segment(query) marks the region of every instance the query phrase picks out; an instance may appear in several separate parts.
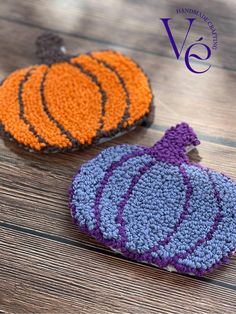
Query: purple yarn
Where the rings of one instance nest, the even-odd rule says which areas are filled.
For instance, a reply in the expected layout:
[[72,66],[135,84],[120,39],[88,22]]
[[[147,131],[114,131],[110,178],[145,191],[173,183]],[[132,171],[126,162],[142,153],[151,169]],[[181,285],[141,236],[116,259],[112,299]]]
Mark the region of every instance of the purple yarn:
[[196,249],[198,247],[204,243],[212,238],[214,233],[216,230],[221,218],[222,218],[221,213],[222,209],[220,204],[221,200],[218,192],[216,189],[215,184],[211,178],[210,175],[210,173],[208,173],[209,178],[213,186],[214,190],[214,194],[218,204],[218,209],[219,209],[217,214],[214,218],[214,222],[211,228],[207,233],[206,236],[198,240],[193,246],[186,250],[186,252],[181,253],[177,253],[176,255],[172,257],[173,260],[177,262],[179,259],[183,259],[187,257],[188,255],[193,253]]
[[175,224],[173,229],[167,236],[164,240],[160,240],[152,249],[151,252],[153,252],[157,251],[159,247],[163,245],[167,245],[171,239],[171,238],[173,235],[178,229],[185,218],[188,214],[189,205],[189,201],[192,193],[192,187],[184,168],[179,167],[179,168],[184,180],[184,184],[188,187],[187,188],[185,199],[185,203],[183,209],[179,218]]
[[192,128],[186,123],[180,123],[176,127],[172,127],[166,131],[164,137],[148,150],[154,155],[157,156],[158,160],[165,162],[169,162],[172,164],[180,164],[183,162],[189,163],[188,157],[187,157],[185,149],[186,147],[191,145],[196,146],[200,144],[200,141],[198,140],[196,135]]
[[127,191],[123,196],[122,201],[119,203],[118,208],[118,213],[116,219],[116,223],[120,225],[119,231],[120,237],[120,243],[125,245],[126,241],[127,241],[125,227],[125,222],[123,218],[123,214],[124,208],[132,192],[134,187],[137,183],[143,174],[145,174],[154,164],[155,166],[155,160],[151,160],[150,162],[145,165],[139,170],[140,174],[133,177],[132,181]]
[[[167,130],[162,139],[150,148],[125,145],[105,150],[88,163],[90,171],[86,170],[87,165],[83,166],[83,172],[79,171],[74,178],[70,191],[70,206],[73,222],[79,225],[82,230],[95,238],[100,242],[118,251],[128,258],[134,259],[141,262],[150,263],[162,268],[168,268],[172,266],[176,271],[200,275],[210,271],[222,264],[226,263],[235,250],[236,244],[236,221],[234,216],[236,211],[236,186],[229,178],[194,163],[190,163],[186,154],[185,147],[191,145],[195,146],[200,143],[194,131],[185,122]],[[78,189],[83,189],[87,186],[89,205],[80,198],[75,194]],[[96,189],[90,189],[89,185],[99,171],[100,178],[96,183]],[[140,158],[140,166],[127,174],[126,167],[136,167],[133,160]],[[124,182],[130,173],[134,173],[128,185],[117,184],[114,182]],[[116,210],[116,214],[109,212],[109,202],[113,202],[112,208]],[[114,227],[118,229],[118,238],[112,236]],[[186,224],[187,227],[192,220],[193,228],[183,229]],[[118,201],[113,199],[113,195],[120,195]],[[83,210],[83,223],[79,220]],[[118,194],[114,194],[112,190],[117,190]],[[109,194],[104,198],[104,191]],[[93,220],[95,225],[90,226]],[[106,209],[105,214],[100,214]],[[202,189],[203,194],[199,193]],[[196,211],[200,212],[196,215]],[[213,248],[217,247],[217,251]]]
[[97,190],[96,195],[94,207],[94,212],[96,219],[96,229],[100,229],[100,213],[99,206],[103,191],[109,179],[112,175],[114,170],[120,166],[122,166],[124,162],[125,162],[131,158],[144,155],[143,154],[143,152],[138,151],[124,156],[117,162],[113,162],[107,171],[102,181],[101,180],[101,184]]

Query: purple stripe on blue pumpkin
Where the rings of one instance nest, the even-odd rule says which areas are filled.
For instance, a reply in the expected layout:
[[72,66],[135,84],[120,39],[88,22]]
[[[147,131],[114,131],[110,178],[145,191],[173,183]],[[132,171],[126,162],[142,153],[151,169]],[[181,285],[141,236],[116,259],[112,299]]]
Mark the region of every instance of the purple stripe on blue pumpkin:
[[218,213],[218,204],[214,194],[214,189],[211,180],[209,180],[208,172],[196,167],[183,166],[191,183],[193,190],[189,204],[189,215],[179,228],[178,232],[175,233],[169,244],[161,248],[155,253],[152,254],[155,256],[164,256],[170,258],[178,259],[189,250],[194,249],[196,245],[200,245],[202,239],[204,240],[208,231],[210,231],[214,224],[214,220]]
[[100,204],[103,194],[104,190],[108,183],[110,178],[115,170],[120,167],[127,161],[131,158],[140,157],[144,155],[144,153],[143,149],[138,149],[128,154],[123,155],[123,157],[116,161],[113,161],[110,166],[108,168],[96,189],[95,200],[93,208],[92,208],[94,216],[96,219],[96,223],[93,228],[98,232],[100,236],[104,238],[104,237],[101,231],[101,217]]
[[194,263],[199,267],[200,266],[205,269],[209,268],[212,264],[227,255],[236,248],[236,186],[234,182],[225,177],[221,174],[209,170],[210,177],[214,184],[216,195],[218,199],[220,207],[220,218],[214,229],[214,233],[208,235],[207,240],[200,246],[191,254],[187,258],[179,260],[182,264],[189,266],[189,264]]
[[153,252],[157,251],[160,247],[160,246],[167,245],[171,240],[173,236],[178,230],[181,226],[183,222],[189,214],[189,206],[190,198],[192,194],[193,189],[190,181],[185,170],[182,166],[179,166],[179,170],[182,175],[183,179],[183,182],[186,188],[185,200],[183,208],[183,210],[180,215],[178,219],[176,221],[173,228],[172,229],[168,234],[164,240],[160,240],[152,249],[151,251]]
[[166,243],[171,239],[173,233],[177,230],[178,226],[182,221],[187,213],[187,208],[185,207],[186,193],[187,189],[184,183],[184,180],[178,166],[174,166],[161,162],[157,161],[155,165],[151,165],[150,169],[145,173],[140,178],[136,185],[135,185],[124,209],[123,217],[127,240],[126,246],[129,250],[143,253],[156,247]]
[[126,193],[122,196],[122,199],[118,205],[118,208],[116,220],[115,220],[119,227],[119,233],[120,237],[119,241],[120,245],[128,246],[127,245],[128,239],[127,234],[128,236],[128,232],[126,229],[126,222],[123,216],[123,213],[126,205],[129,200],[134,188],[144,174],[152,167],[156,164],[156,160],[155,159],[151,159],[150,161],[140,168],[139,169],[138,173],[134,176],[133,177],[131,183],[128,188]]
[[74,192],[70,200],[70,206],[73,207],[74,219],[80,222],[80,225],[86,225],[90,231],[95,227],[97,222],[97,218],[93,210],[90,209],[94,207],[96,195],[96,192],[101,183],[101,181],[105,175],[107,169],[112,163],[120,160],[120,155],[130,153],[139,150],[138,146],[124,145],[114,147],[110,147],[99,154],[92,160],[88,162],[82,166],[76,176],[75,176],[71,187]]
[[107,184],[104,186],[100,200],[99,206],[100,216],[100,225],[99,227],[105,239],[119,239],[119,222],[116,222],[116,218],[118,214],[119,204],[124,194],[128,190],[130,185],[132,181],[132,178],[139,174],[139,168],[145,165],[153,159],[150,155],[144,155],[130,158],[121,164],[117,168],[113,170],[112,174],[109,178]]

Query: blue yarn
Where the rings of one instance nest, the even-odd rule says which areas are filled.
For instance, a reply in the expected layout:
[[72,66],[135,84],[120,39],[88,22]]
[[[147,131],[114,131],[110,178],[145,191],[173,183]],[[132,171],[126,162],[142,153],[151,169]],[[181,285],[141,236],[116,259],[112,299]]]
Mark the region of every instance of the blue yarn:
[[173,236],[170,242],[166,246],[159,249],[157,253],[162,256],[167,254],[169,258],[179,252],[184,252],[188,248],[196,243],[198,239],[204,237],[206,230],[210,229],[213,223],[214,218],[218,210],[216,201],[214,197],[214,193],[212,185],[209,181],[207,172],[202,170],[197,167],[184,166],[187,173],[190,181],[193,188],[193,192],[190,201],[190,205],[188,210],[189,214],[181,225],[181,226],[178,230]]
[[120,154],[126,153],[130,153],[138,150],[138,146],[119,145],[121,146],[111,147],[102,152],[93,159],[89,161],[84,165],[80,168],[79,174],[74,179],[72,186],[75,192],[75,194],[72,203],[77,209],[75,219],[78,219],[82,225],[86,225],[90,231],[95,227],[96,222],[93,211],[90,210],[94,205],[96,191],[104,175],[107,168],[111,163],[120,159]]
[[142,253],[154,246],[157,241],[166,237],[167,233],[171,231],[176,220],[183,209],[186,188],[183,184],[182,176],[179,171],[178,167],[167,165],[162,162],[157,162],[148,172],[144,174],[135,187],[126,206],[123,214],[126,225],[127,240],[126,247],[130,250]]
[[102,198],[100,204],[101,220],[101,224],[100,228],[102,232],[105,239],[119,239],[119,225],[115,221],[117,213],[117,207],[120,201],[122,196],[128,188],[131,183],[132,177],[139,173],[138,169],[153,158],[145,154],[144,156],[132,158],[127,161],[120,167],[113,171],[113,175],[110,178],[104,190]]
[[[219,192],[221,198],[222,214],[222,219],[214,233],[214,237],[206,242],[202,245],[196,249],[197,250],[186,259],[179,261],[185,265],[188,265],[190,260],[197,265],[200,265],[206,269],[210,267],[215,260],[219,260],[225,256],[231,251],[236,248],[236,188],[234,183],[232,181],[221,174],[213,171],[210,171],[211,176],[214,181]],[[233,207],[235,210],[232,210]]]

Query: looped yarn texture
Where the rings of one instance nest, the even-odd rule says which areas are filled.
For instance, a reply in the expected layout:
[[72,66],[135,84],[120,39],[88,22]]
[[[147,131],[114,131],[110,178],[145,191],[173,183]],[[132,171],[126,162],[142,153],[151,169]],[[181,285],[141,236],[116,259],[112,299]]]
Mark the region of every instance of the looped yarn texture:
[[201,275],[212,270],[217,266],[226,262],[236,249],[236,185],[232,180],[220,173],[190,162],[186,154],[186,147],[191,145],[195,146],[200,143],[194,131],[185,122],[170,128],[161,139],[152,147],[144,147],[129,145],[122,145],[106,149],[94,158],[82,166],[74,178],[70,190],[70,199],[69,203],[73,220],[83,231],[94,237],[99,241],[129,258],[142,262],[149,263],[170,270],[197,275]]
[[36,44],[37,49],[36,54],[41,63],[15,72],[8,76],[0,85],[0,123],[3,134],[13,139],[22,146],[30,150],[48,152],[69,151],[86,147],[100,140],[128,130],[139,124],[144,123],[147,119],[152,101],[152,92],[148,79],[140,67],[130,58],[120,53],[112,51],[96,51],[75,56],[65,55],[62,39],[54,34],[44,34],[37,39]]

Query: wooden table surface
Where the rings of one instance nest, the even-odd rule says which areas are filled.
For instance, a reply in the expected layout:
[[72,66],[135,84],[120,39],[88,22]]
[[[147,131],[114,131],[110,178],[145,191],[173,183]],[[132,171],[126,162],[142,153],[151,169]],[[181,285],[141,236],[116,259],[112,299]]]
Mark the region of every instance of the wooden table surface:
[[[33,154],[0,140],[0,189],[1,193],[0,212],[0,313],[97,313],[172,313],[190,314],[195,313],[236,313],[236,258],[232,258],[230,265],[221,267],[212,274],[199,278],[172,273],[125,259],[80,232],[71,222],[67,191],[73,175],[82,163],[90,159],[104,148],[121,143],[130,143],[152,145],[161,137],[165,129],[182,121],[186,121],[194,128],[202,142],[198,150],[204,165],[227,174],[236,180],[236,35],[236,2],[232,0],[223,1],[190,1],[138,0],[81,0],[53,1],[1,0],[0,5],[0,79],[17,69],[37,62],[34,53],[34,39],[44,31],[53,31],[64,38],[68,51],[72,53],[111,48],[124,52],[140,63],[150,78],[155,96],[155,118],[150,128],[140,127],[128,134],[82,152],[49,155]],[[192,7],[200,10],[211,18],[218,31],[219,47],[211,59],[211,69],[204,74],[196,75],[186,69],[183,58],[177,61],[160,21],[160,17],[175,17],[175,9],[181,7]],[[180,44],[186,31],[186,25],[183,21],[175,31],[176,39]],[[192,29],[190,37],[195,38],[206,31],[206,26],[199,22],[199,28]]]

